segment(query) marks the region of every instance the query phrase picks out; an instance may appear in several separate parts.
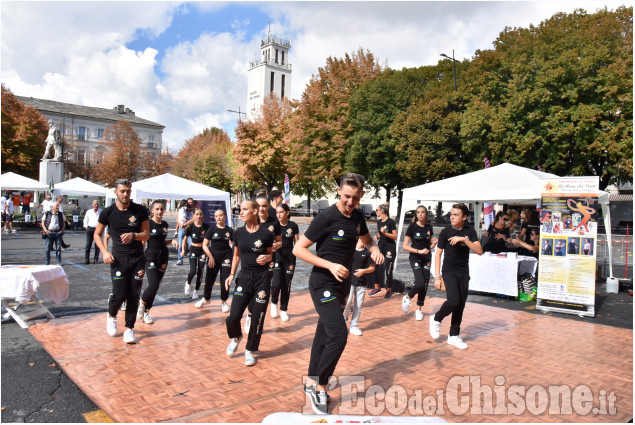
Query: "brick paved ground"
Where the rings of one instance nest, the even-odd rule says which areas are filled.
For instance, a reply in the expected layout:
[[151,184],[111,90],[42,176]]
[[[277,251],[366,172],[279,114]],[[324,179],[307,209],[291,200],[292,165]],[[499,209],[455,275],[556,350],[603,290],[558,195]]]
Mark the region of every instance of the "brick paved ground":
[[[360,398],[354,403],[346,386],[337,385],[330,393],[333,398],[331,410],[341,414],[412,415],[432,414],[451,422],[627,422],[633,415],[633,334],[631,330],[505,309],[468,302],[464,316],[462,333],[470,349],[463,351],[445,344],[450,321],[444,322],[439,340],[433,341],[428,332],[428,315],[440,306],[442,298],[427,298],[423,323],[400,311],[400,296],[389,299],[367,299],[360,323],[364,336],[349,336],[348,344],[336,370],[337,376],[361,376],[364,388],[355,393]],[[290,308],[291,321],[285,323],[267,316],[257,366],[250,368],[244,366],[244,342],[231,359],[224,355],[228,340],[218,299],[202,310],[195,309],[191,303],[160,306],[153,309],[154,325],[138,323],[135,332],[139,341],[135,346],[122,343],[123,316],[120,312],[120,331],[116,338],[108,337],[105,328],[106,314],[84,315],[39,322],[29,329],[74,382],[101,408],[117,422],[258,422],[273,412],[301,412],[306,402],[302,387],[317,317],[306,290],[293,293]],[[565,385],[574,393],[571,413],[554,414],[557,403],[549,404],[548,387]],[[615,414],[584,414],[586,387],[592,391],[589,409],[602,407],[601,402],[615,394]],[[376,384],[393,396],[385,409],[383,397],[375,399],[367,389]],[[465,385],[458,396],[450,388],[470,376],[473,392]],[[532,397],[527,397],[527,403],[513,399],[515,393],[525,394],[513,385],[523,386]],[[485,386],[493,387],[495,413],[487,412],[489,392]],[[480,378],[481,396],[475,389],[475,380]],[[545,403],[534,407],[534,398]],[[439,394],[443,395],[443,402],[438,405]],[[415,401],[424,399],[429,405]]]

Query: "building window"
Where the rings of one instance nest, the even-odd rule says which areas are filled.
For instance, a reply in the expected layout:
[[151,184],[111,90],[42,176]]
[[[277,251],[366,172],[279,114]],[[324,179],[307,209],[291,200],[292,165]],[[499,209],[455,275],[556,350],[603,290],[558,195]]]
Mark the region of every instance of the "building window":
[[285,59],[285,51],[281,51],[281,65],[284,65]]
[[78,150],[77,155],[77,162],[81,164],[85,163],[85,151],[83,150]]
[[155,147],[155,143],[151,142],[148,142],[147,145],[148,148],[154,149]]
[[97,138],[102,139],[104,136],[104,129],[97,129]]
[[86,140],[86,128],[84,127],[79,127],[78,136],[78,140]]
[[281,77],[281,98],[284,98],[285,94],[285,77],[287,77],[283,74]]
[[277,65],[279,61],[278,58],[278,49],[275,49],[275,62]]
[[270,83],[270,92],[273,92],[274,90],[274,81],[275,73],[273,72],[271,72]]

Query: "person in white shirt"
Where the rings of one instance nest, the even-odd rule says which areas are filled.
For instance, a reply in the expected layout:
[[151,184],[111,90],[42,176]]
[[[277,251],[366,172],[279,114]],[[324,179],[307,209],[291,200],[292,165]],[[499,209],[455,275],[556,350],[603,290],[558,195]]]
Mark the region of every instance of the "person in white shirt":
[[99,216],[102,210],[99,207],[99,201],[95,199],[92,203],[92,209],[86,211],[83,222],[83,226],[86,230],[86,236],[85,259],[84,264],[89,264],[91,246],[94,244],[94,264],[98,264],[99,254],[99,250],[94,240],[94,233],[97,226]]
[[50,252],[53,248],[53,244],[55,244],[55,251],[56,261],[58,265],[61,265],[61,245],[60,240],[65,228],[65,220],[63,215],[59,210],[59,206],[55,201],[51,206],[51,210],[43,214],[42,219],[42,224],[43,233],[46,237],[46,246],[45,255],[46,265],[50,265]]
[[16,231],[13,227],[13,221],[14,205],[12,199],[9,197],[6,202],[4,209],[4,221],[5,223],[4,232],[9,234],[9,230],[11,233],[16,233]]
[[46,198],[41,202],[42,208],[42,213],[44,214],[47,212],[51,211],[51,207],[53,203],[50,193],[45,193],[44,197]]
[[0,204],[1,220],[3,224],[3,231],[5,230],[4,227],[5,227],[4,222],[5,224],[5,209],[7,202],[7,198],[3,195],[4,196],[0,197]]
[[[177,265],[183,265],[183,258],[181,254],[182,249],[180,244],[181,244],[187,228],[194,220],[193,215],[194,209],[196,205],[192,197],[186,200],[188,201],[182,200],[179,205],[177,220],[177,240],[179,244],[177,251]],[[190,243],[188,238],[188,248]]]

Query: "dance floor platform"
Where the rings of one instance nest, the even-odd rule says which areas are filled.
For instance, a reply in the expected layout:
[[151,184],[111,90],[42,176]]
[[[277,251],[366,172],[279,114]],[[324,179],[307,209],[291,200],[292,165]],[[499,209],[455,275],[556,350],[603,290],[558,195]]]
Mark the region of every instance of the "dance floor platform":
[[[428,315],[439,308],[443,298],[427,298],[424,321],[414,321],[413,312],[402,314],[400,295],[390,299],[366,299],[360,325],[364,336],[349,335],[348,344],[336,370],[337,377],[356,376],[360,385],[354,391],[347,384],[330,390],[332,413],[357,415],[438,417],[449,422],[626,422],[633,417],[633,331],[526,312],[467,303],[461,332],[470,349],[460,350],[445,343],[450,319],[444,320],[439,340],[429,337]],[[221,313],[218,300],[200,310],[191,303],[153,307],[154,324],[136,323],[137,345],[123,344],[123,312],[119,313],[119,334],[113,338],[106,334],[106,313],[39,321],[29,329],[73,381],[115,422],[260,422],[269,414],[280,412],[311,412],[302,388],[317,318],[307,290],[292,293],[289,323],[267,316],[256,367],[244,366],[244,339],[231,359],[224,355],[228,342],[225,326],[225,314]]]

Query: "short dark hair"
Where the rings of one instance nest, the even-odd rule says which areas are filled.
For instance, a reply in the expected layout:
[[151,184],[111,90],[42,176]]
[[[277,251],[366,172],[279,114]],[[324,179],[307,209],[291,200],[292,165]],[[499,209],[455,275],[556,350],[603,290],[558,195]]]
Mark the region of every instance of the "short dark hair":
[[341,177],[340,182],[340,189],[345,185],[355,188],[359,189],[363,189],[365,182],[365,178],[359,174],[353,173],[347,173]]
[[263,199],[267,200],[268,204],[269,203],[269,199],[266,194],[263,193],[256,196],[256,203],[258,199]]
[[469,210],[467,206],[463,203],[460,203],[452,205],[452,209],[458,209],[462,211],[463,216],[468,216],[469,214]]
[[282,191],[275,189],[270,191],[268,197],[269,201],[273,201],[275,198],[283,196]]
[[125,178],[121,178],[121,179],[116,180],[114,186],[116,190],[118,186],[121,185],[131,188],[132,184],[129,179]]

